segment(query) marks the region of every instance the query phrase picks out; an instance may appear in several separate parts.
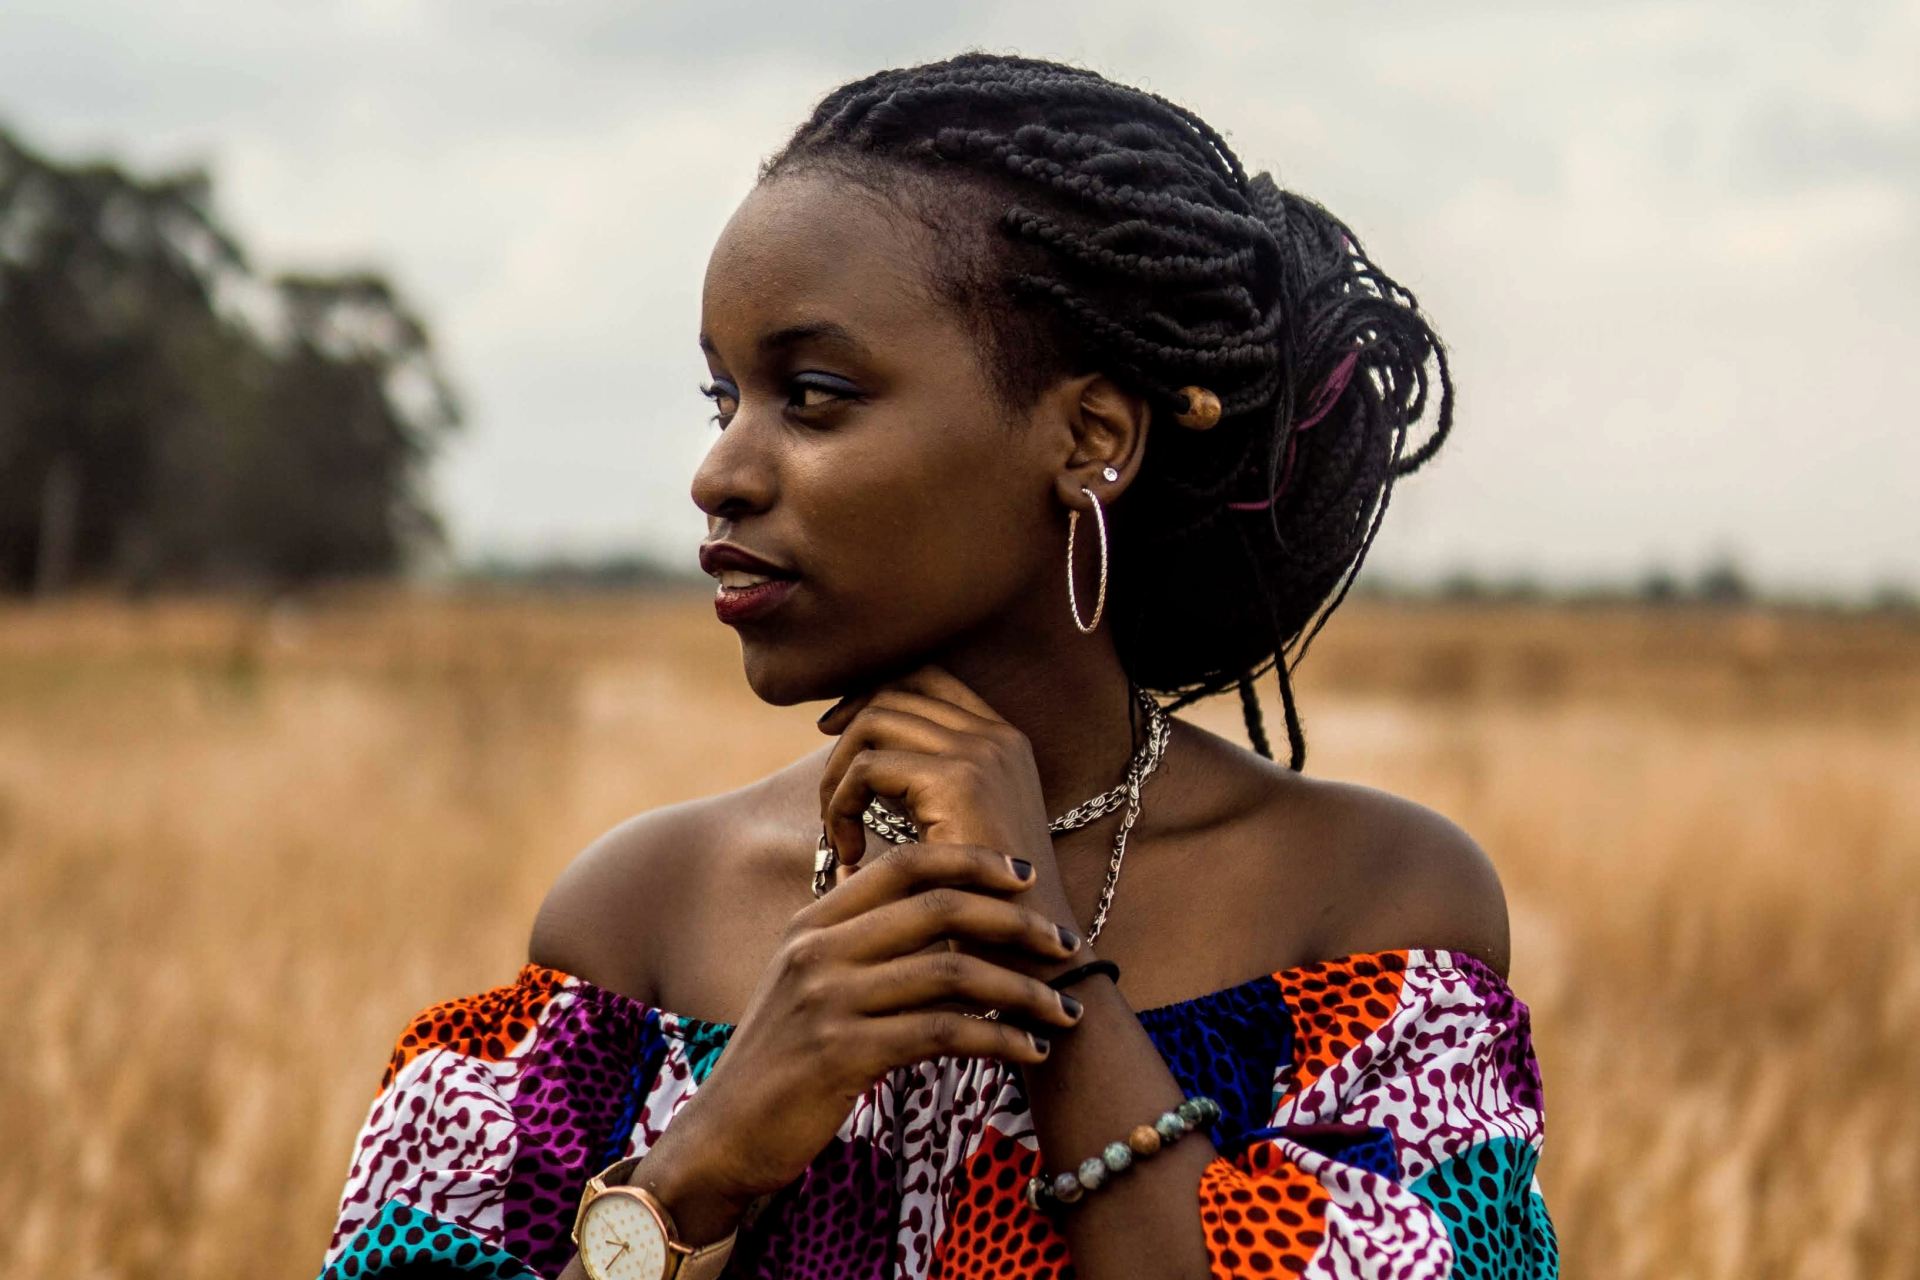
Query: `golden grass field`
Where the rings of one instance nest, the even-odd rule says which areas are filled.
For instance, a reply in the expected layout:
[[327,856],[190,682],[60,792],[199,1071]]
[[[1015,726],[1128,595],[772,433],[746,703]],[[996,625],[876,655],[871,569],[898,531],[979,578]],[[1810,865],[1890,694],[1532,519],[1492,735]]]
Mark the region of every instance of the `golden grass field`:
[[[305,1277],[317,1272],[352,1141],[401,1022],[420,1005],[507,980],[522,960],[533,911],[556,872],[595,835],[637,810],[740,784],[819,745],[808,708],[766,708],[744,686],[733,634],[715,622],[704,598],[561,598],[370,594],[293,607],[87,601],[0,609],[0,957],[10,977],[10,1033],[0,1040],[0,1277]],[[1353,603],[1301,669],[1314,773],[1381,785],[1441,809],[1476,835],[1501,868],[1512,904],[1515,988],[1532,1006],[1549,1101],[1545,1191],[1574,1277],[1896,1277],[1920,1268],[1920,623],[1747,613],[1442,609]],[[1243,742],[1230,695],[1184,714]]]

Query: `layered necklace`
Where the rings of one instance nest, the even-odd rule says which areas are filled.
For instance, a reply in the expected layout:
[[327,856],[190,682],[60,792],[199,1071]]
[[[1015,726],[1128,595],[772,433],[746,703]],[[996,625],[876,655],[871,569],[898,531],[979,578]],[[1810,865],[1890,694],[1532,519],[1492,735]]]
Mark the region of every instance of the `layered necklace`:
[[[1141,787],[1159,766],[1170,731],[1171,718],[1146,691],[1130,686],[1131,692],[1146,717],[1147,729],[1143,743],[1130,760],[1124,779],[1114,787],[1075,806],[1049,823],[1049,833],[1056,834],[1078,829],[1124,806],[1125,812],[1115,836],[1108,868],[1091,926],[1084,936],[1090,946],[1106,923],[1123,861],[1128,837],[1139,815]],[[894,845],[918,841],[919,831],[908,817],[896,813],[874,798],[862,814],[866,827]],[[823,833],[817,853],[813,885],[816,898],[826,891],[837,860]]]

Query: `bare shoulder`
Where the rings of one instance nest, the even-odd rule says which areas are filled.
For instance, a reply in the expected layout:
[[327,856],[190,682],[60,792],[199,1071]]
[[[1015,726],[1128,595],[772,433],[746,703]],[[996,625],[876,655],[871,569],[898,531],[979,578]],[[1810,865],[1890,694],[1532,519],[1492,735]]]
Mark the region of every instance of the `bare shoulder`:
[[528,948],[529,960],[651,1002],[662,924],[673,916],[675,904],[687,894],[688,851],[728,847],[715,827],[724,811],[713,796],[656,808],[628,818],[593,841],[560,873],[535,917]]
[[[725,979],[727,966],[715,958],[752,953],[756,938],[790,914],[795,904],[781,899],[782,889],[804,891],[805,876],[794,872],[795,835],[783,818],[814,759],[806,758],[746,786],[649,810],[628,818],[592,842],[558,876],[534,919],[528,959],[656,1005],[668,997],[676,974],[692,979]],[[682,985],[673,994],[705,1009],[716,999],[697,984],[690,992]],[[803,863],[811,858],[810,844],[797,854]]]
[[1296,779],[1296,793],[1310,796],[1309,807],[1328,838],[1330,892],[1320,946],[1330,955],[1405,948],[1440,949],[1471,954],[1505,977],[1509,964],[1509,930],[1505,893],[1494,864],[1475,839],[1447,817],[1417,802],[1372,787],[1331,781]]
[[1505,893],[1491,860],[1470,835],[1432,808],[1379,789],[1301,775],[1236,743],[1182,720],[1183,757],[1177,762],[1182,793],[1197,798],[1190,825],[1215,852],[1229,848],[1238,855],[1214,868],[1230,898],[1252,912],[1237,926],[1258,937],[1254,956],[1237,958],[1240,963],[1286,967],[1312,959],[1405,948],[1440,949],[1471,954],[1505,975],[1510,957]]

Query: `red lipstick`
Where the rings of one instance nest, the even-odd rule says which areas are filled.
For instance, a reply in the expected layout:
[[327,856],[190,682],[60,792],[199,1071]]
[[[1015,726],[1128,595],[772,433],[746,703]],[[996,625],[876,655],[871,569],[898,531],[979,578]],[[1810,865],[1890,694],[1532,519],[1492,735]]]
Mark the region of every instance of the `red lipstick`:
[[[777,607],[797,585],[798,573],[731,542],[714,541],[701,544],[698,560],[705,571],[721,581],[715,596],[715,609],[719,620],[730,625],[763,617]],[[763,581],[740,583],[740,578],[759,578]],[[725,583],[728,576],[736,579],[735,586]]]
[[776,579],[746,587],[718,586],[714,601],[716,615],[721,622],[731,625],[761,618],[773,611],[799,586],[795,579]]

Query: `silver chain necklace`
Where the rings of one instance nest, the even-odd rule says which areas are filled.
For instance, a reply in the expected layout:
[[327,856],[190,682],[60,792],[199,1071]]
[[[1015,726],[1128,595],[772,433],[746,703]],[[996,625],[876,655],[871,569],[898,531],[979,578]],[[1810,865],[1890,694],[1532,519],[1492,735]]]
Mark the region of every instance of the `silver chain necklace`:
[[[1049,823],[1049,833],[1057,834],[1083,827],[1124,805],[1126,810],[1116,834],[1105,880],[1085,942],[1091,946],[1107,920],[1124,857],[1128,836],[1139,815],[1141,786],[1159,767],[1170,732],[1171,718],[1148,693],[1136,688],[1133,692],[1148,721],[1144,743],[1130,761],[1125,779],[1114,787],[1075,806]],[[892,812],[875,797],[861,815],[865,825],[892,844],[918,842],[918,830],[909,818]],[[822,893],[835,860],[823,834],[814,879],[816,897]]]

